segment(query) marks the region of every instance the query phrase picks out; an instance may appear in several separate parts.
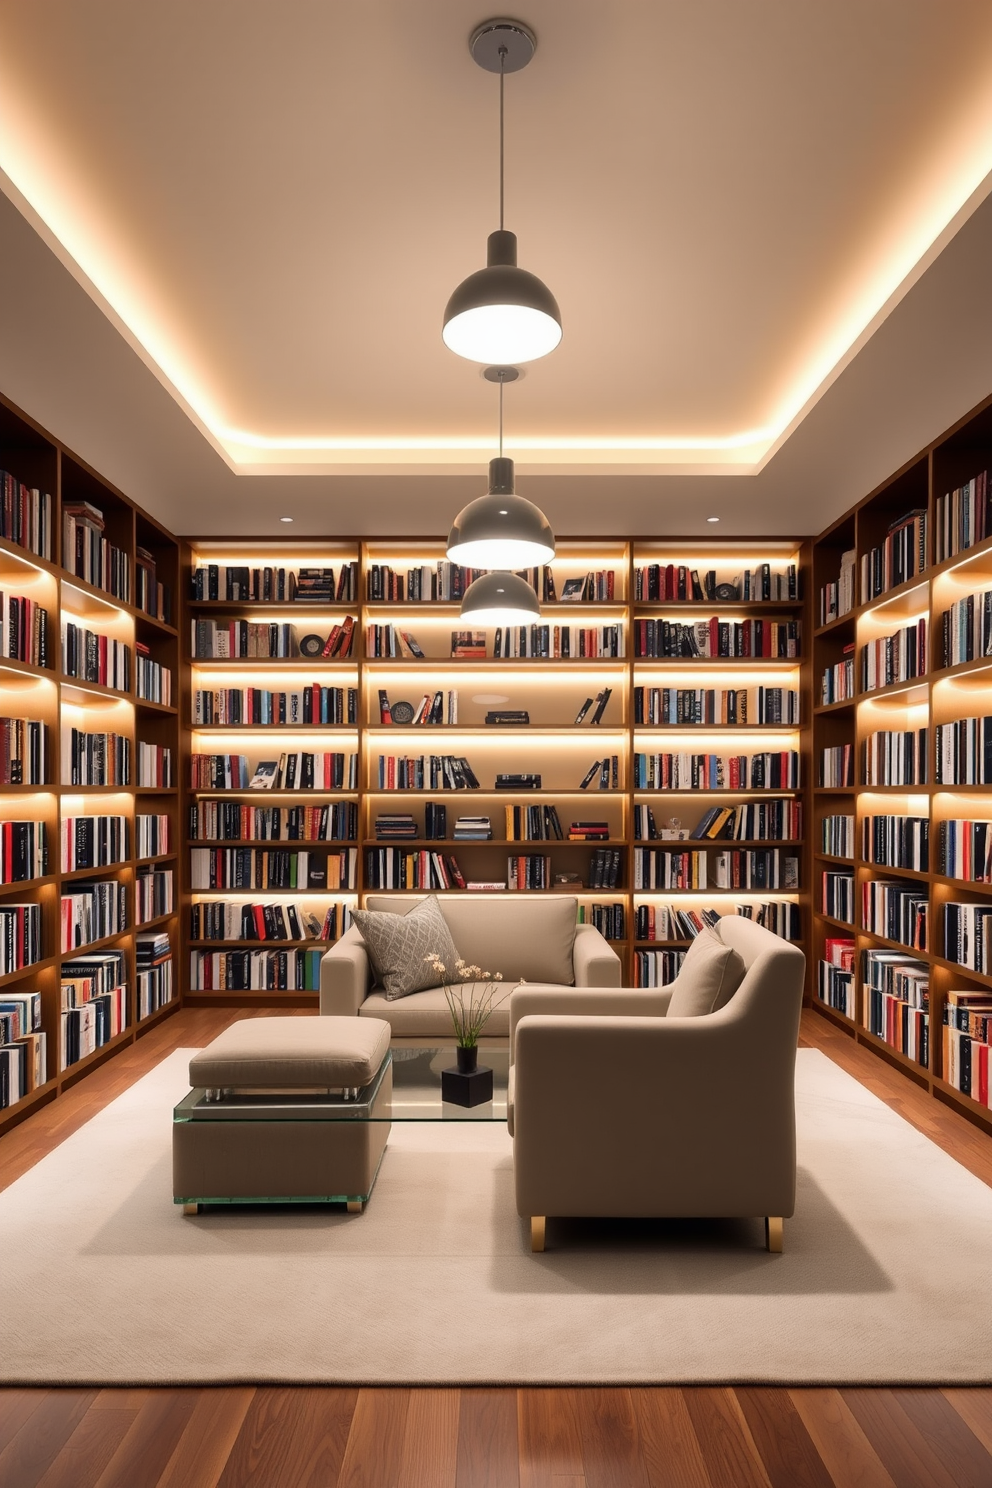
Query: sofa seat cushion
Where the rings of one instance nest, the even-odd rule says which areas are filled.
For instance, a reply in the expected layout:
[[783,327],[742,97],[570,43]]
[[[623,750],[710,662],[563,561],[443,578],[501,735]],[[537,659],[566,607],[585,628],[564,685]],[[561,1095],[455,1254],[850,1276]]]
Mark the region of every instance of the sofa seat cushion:
[[[558,985],[574,984],[573,950],[577,923],[577,899],[568,895],[534,897],[506,892],[502,894],[463,893],[437,900],[460,957],[488,972],[501,974],[504,984],[514,985],[521,980]],[[367,898],[368,909],[402,911],[415,899],[372,895]]]
[[724,944],[716,931],[706,927],[694,940],[674,981],[667,1011],[667,1017],[693,1017],[704,1016],[716,1011],[727,1003],[737,990],[744,978],[746,970],[744,960],[735,948]]
[[[455,1038],[451,1015],[441,987],[416,993],[399,1000],[388,1001],[380,990],[374,990],[367,996],[360,1009],[360,1018],[381,1019],[389,1024],[394,1038],[428,1037],[453,1045]],[[509,997],[494,1010],[480,1036],[482,1039],[509,1038]],[[561,986],[540,986],[539,991],[562,992]]]
[[370,1083],[388,1053],[390,1033],[388,1022],[339,1016],[246,1018],[234,1023],[189,1060],[189,1079],[193,1088],[254,1089],[335,1089],[361,1087]]
[[353,910],[353,920],[365,943],[377,983],[383,989],[387,1000],[400,999],[434,986],[438,979],[438,971],[429,958],[436,956],[443,965],[445,976],[454,977],[459,954],[435,895],[416,901],[407,911]]

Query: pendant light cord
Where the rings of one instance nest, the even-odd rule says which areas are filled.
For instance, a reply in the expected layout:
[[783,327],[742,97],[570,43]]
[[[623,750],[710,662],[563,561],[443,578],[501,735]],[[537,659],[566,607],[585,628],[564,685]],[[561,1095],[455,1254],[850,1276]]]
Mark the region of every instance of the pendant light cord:
[[506,46],[500,46],[499,51],[500,64],[499,83],[499,228],[502,232],[504,228],[504,67],[507,51]]
[[503,457],[503,391],[504,383],[502,375],[499,380],[499,455],[502,460]]

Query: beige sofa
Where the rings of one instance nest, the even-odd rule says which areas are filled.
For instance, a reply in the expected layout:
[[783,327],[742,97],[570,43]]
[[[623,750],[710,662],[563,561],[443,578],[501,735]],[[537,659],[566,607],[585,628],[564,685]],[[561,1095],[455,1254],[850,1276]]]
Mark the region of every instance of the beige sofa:
[[[577,901],[571,896],[528,897],[523,895],[487,896],[468,894],[438,900],[458,952],[467,961],[493,973],[500,972],[508,991],[519,979],[542,985],[546,995],[555,996],[568,987],[618,989],[621,979],[621,960],[594,926],[576,924]],[[391,1026],[394,1040],[453,1037],[451,1018],[442,988],[432,988],[390,1002],[375,986],[365,944],[354,926],[321,958],[320,1013],[384,1018]],[[365,908],[403,914],[423,895],[368,896]],[[494,1013],[486,1029],[486,1037],[506,1040],[509,1032],[509,998]]]
[[796,1172],[794,1074],[805,967],[803,952],[746,919],[731,915],[720,919],[718,937],[738,951],[747,970],[727,1004],[704,1016],[666,1018],[672,989],[602,993],[580,989],[550,997],[539,988],[515,991],[511,1004],[511,1118],[517,1211],[531,1220],[532,1248],[543,1249],[545,1216],[765,1217],[769,1249],[781,1249],[782,1219],[794,1213]]

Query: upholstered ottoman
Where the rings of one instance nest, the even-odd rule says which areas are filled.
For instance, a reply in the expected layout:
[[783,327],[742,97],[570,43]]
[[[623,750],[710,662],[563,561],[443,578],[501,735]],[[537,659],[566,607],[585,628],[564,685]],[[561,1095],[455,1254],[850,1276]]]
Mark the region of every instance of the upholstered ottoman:
[[346,1202],[350,1212],[361,1212],[371,1192],[389,1133],[392,1084],[389,1024],[381,1020],[344,1017],[264,1017],[238,1021],[189,1061],[191,1091],[174,1110],[173,1145],[174,1201],[193,1215],[203,1203]]

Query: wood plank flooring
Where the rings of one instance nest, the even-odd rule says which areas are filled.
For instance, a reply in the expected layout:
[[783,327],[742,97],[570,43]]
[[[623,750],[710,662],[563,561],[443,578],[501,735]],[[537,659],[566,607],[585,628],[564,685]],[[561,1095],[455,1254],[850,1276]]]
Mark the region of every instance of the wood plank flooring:
[[[992,1389],[585,1388],[581,1389],[370,1389],[261,1387],[186,1389],[0,1389],[0,1488],[992,1488]],[[4,1188],[173,1049],[204,1044],[244,1010],[189,1009],[172,1017],[0,1140],[0,1188]],[[941,1106],[814,1012],[803,1020],[803,1043],[821,1049],[985,1182],[992,1185],[992,1140],[952,1110]]]

